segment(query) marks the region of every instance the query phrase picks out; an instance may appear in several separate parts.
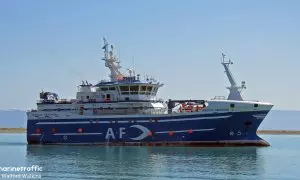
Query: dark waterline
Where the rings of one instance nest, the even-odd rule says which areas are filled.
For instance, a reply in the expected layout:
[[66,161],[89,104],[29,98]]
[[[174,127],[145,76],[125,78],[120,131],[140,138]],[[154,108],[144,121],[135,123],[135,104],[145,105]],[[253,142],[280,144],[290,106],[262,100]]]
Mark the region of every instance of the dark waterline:
[[300,175],[298,168],[300,165],[300,136],[294,135],[287,135],[283,136],[273,135],[260,135],[272,145],[269,147],[218,147],[213,148],[197,147],[112,147],[90,146],[45,146],[39,145],[27,146],[25,136],[25,134],[0,134],[0,167],[11,166],[27,166],[38,165],[44,168],[40,174],[43,179],[299,179]]

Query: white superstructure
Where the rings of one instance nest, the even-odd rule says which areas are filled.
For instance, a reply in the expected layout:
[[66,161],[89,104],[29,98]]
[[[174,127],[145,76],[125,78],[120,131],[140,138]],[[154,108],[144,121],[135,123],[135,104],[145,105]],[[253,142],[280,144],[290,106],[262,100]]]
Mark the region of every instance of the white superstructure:
[[104,50],[104,57],[101,59],[105,61],[105,65],[110,71],[110,81],[102,81],[94,85],[86,81],[82,81],[82,84],[78,86],[78,91],[76,95],[76,99],[66,100],[68,99],[59,99],[57,94],[49,92],[40,92],[40,99],[37,104],[37,109],[27,114],[29,117],[34,118],[41,116],[48,116],[52,118],[57,118],[61,116],[72,118],[77,117],[94,117],[110,115],[138,115],[157,114],[157,115],[185,113],[207,113],[225,111],[248,111],[269,109],[265,103],[251,101],[244,101],[241,95],[241,91],[246,88],[243,81],[241,86],[237,86],[229,67],[232,63],[232,60],[226,61],[223,53],[221,63],[224,67],[231,86],[227,88],[230,90],[227,100],[218,98],[211,100],[170,100],[166,103],[161,99],[157,98],[158,89],[164,85],[151,78],[147,78],[142,80],[139,74],[136,75],[135,70],[128,69],[130,75],[125,75],[120,71],[121,67],[118,58],[114,53],[114,47],[107,42],[104,37],[104,45],[102,49]]

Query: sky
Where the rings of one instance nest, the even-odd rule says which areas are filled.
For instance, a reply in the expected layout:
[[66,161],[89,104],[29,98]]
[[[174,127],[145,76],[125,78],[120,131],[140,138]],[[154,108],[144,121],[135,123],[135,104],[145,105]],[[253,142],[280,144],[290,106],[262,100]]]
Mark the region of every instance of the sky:
[[210,99],[218,95],[228,96],[228,90],[224,88],[230,84],[220,63],[222,51],[233,61],[232,72],[238,84],[242,81],[246,81],[247,88],[243,94],[244,99],[270,102],[274,104],[274,109],[291,110],[300,110],[300,70],[300,34],[300,0],[266,0],[262,1],[258,0],[247,1],[233,0],[224,1],[220,0],[151,0],[140,1],[136,0],[112,0],[108,1],[92,0],[86,1],[80,0],[52,0],[47,1],[27,0],[1,0],[0,5],[0,109],[35,109],[40,90],[57,92],[61,98],[75,98],[78,85],[84,80],[94,83],[108,78],[109,70],[104,67],[102,47],[102,37],[106,37],[108,42],[115,45],[123,68],[135,67],[137,72],[142,75],[147,74],[154,77],[165,84],[159,91],[158,96],[165,99]]

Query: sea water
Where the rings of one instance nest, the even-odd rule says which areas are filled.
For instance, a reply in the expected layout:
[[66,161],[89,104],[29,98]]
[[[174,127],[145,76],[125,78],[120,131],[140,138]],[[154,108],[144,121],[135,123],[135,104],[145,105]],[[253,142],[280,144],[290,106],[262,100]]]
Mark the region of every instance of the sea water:
[[[15,179],[92,179],[201,179],[276,179],[280,180],[293,179],[300,179],[300,136],[296,135],[260,135],[272,145],[269,147],[118,147],[84,146],[26,145],[26,134],[0,134],[0,171],[0,179],[7,179],[11,177]],[[35,168],[28,171],[4,171],[9,167],[16,167]],[[23,175],[23,177],[17,176],[18,175]],[[37,168],[41,168],[39,172]]]

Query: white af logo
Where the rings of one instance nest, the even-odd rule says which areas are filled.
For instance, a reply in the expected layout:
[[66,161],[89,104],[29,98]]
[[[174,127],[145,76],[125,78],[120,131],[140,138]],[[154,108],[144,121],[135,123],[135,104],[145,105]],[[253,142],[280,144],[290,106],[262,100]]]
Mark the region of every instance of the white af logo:
[[[150,131],[149,129],[143,126],[139,125],[133,125],[131,126],[130,127],[130,128],[134,128],[138,129],[143,132],[138,136],[133,138],[129,138],[132,140],[141,140],[147,137]],[[108,128],[106,134],[105,139],[107,140],[112,139],[116,139],[115,133],[114,132],[112,128]],[[127,129],[123,127],[120,127],[119,130],[119,137],[117,138],[121,139],[124,137],[122,136],[126,134],[125,130]]]

